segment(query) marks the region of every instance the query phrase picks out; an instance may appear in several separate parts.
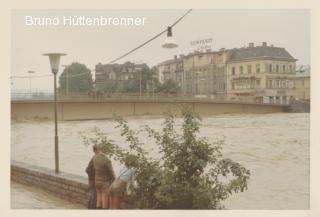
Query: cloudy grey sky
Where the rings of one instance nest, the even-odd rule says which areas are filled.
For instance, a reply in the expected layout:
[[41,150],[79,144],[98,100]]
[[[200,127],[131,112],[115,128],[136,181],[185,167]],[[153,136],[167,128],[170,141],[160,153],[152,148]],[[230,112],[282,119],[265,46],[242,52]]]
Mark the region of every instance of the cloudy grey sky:
[[[11,43],[12,49],[11,55],[12,59],[12,76],[28,76],[27,70],[34,70],[38,76],[50,74],[50,68],[48,58],[41,55],[48,52],[64,52],[69,54],[61,59],[61,64],[69,64],[73,62],[83,63],[93,70],[98,62],[107,63],[155,35],[179,18],[187,10],[12,10],[12,39]],[[127,61],[140,61],[145,62],[151,66],[170,58],[177,54],[185,54],[195,50],[189,43],[197,39],[213,37],[212,49],[217,51],[221,48],[237,48],[245,46],[250,42],[260,44],[264,41],[277,47],[284,47],[294,57],[298,60],[297,64],[310,64],[310,14],[308,10],[194,10],[173,28],[173,35],[180,47],[169,50],[161,48],[165,36],[159,38],[134,53],[119,61],[119,63]],[[147,17],[145,25],[132,27],[120,26],[82,27],[67,27],[61,26],[45,27],[25,26],[25,19],[27,15],[35,17],[60,17],[72,15],[96,17],[100,16],[111,17]],[[52,90],[53,86],[51,77],[32,78],[32,89]],[[13,78],[12,90],[29,90],[29,79]]]

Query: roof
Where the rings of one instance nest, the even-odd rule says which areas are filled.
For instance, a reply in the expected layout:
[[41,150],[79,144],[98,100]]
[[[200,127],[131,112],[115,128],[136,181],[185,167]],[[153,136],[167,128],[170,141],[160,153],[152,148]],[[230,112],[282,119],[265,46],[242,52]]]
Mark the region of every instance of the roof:
[[178,58],[176,59],[170,59],[162,62],[158,64],[158,66],[161,65],[166,65],[176,63],[182,62],[184,60],[182,58]]
[[267,46],[256,46],[254,47],[248,47],[244,48],[234,49],[230,57],[229,61],[240,61],[254,59],[262,58],[267,59],[275,59],[291,61],[296,61],[284,48]]
[[310,67],[308,66],[300,66],[296,72],[296,77],[310,77]]

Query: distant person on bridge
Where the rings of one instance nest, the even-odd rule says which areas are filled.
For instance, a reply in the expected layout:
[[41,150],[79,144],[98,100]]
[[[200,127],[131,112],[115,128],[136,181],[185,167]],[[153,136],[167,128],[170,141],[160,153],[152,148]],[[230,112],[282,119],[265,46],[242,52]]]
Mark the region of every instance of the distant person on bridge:
[[93,163],[95,170],[95,184],[97,195],[96,208],[99,209],[108,209],[109,207],[109,190],[111,183],[115,180],[115,176],[111,161],[102,151],[102,147],[98,145],[97,150],[97,154],[94,156]]
[[94,155],[91,159],[85,171],[87,171],[86,172],[88,176],[89,183],[88,190],[88,209],[95,209],[96,207],[96,196],[95,179],[95,171],[93,163],[94,156],[98,154],[98,149],[97,145],[93,145],[93,149]]

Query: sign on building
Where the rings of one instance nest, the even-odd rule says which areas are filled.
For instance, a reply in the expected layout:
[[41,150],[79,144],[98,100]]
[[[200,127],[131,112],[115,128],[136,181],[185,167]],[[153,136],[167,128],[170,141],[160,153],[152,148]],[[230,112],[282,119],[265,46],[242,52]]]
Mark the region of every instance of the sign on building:
[[201,39],[195,40],[190,42],[190,45],[196,50],[201,51],[205,50],[212,49],[212,47],[213,39],[211,38],[203,38],[205,39]]

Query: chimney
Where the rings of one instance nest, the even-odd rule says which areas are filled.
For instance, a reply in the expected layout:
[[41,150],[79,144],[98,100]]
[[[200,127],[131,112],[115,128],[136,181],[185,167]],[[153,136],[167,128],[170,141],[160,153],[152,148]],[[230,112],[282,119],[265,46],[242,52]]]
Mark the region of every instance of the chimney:
[[265,47],[267,46],[267,42],[262,42],[262,46]]
[[254,47],[254,43],[250,42],[252,43],[249,43],[249,48],[253,48]]

